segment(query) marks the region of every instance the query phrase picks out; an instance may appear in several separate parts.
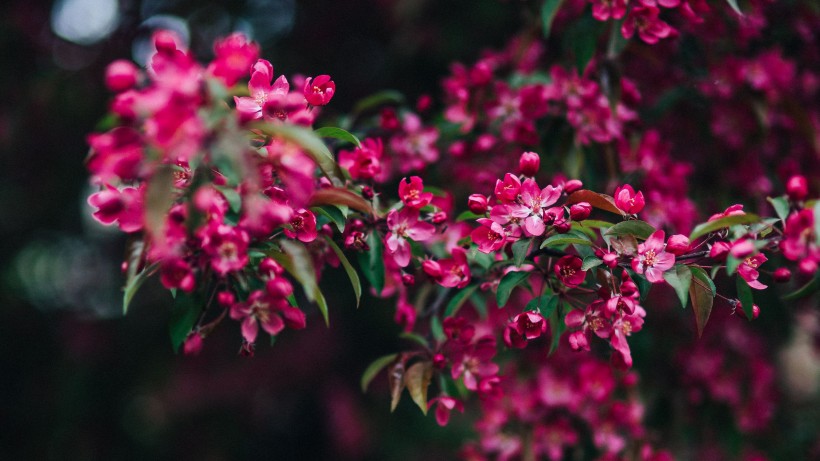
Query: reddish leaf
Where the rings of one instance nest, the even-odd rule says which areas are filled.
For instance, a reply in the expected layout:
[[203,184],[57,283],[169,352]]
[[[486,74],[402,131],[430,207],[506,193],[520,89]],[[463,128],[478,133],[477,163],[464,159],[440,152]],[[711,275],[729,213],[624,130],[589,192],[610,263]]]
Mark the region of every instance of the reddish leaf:
[[696,267],[690,267],[693,276],[689,291],[690,298],[693,308],[699,337],[701,337],[706,324],[710,316],[716,291],[714,284],[703,269]]
[[374,211],[369,202],[353,192],[343,188],[332,187],[317,190],[313,195],[310,206],[335,205],[346,205],[352,208],[367,214],[374,214]]
[[405,386],[405,382],[404,378],[406,357],[402,355],[401,359],[395,364],[389,368],[388,377],[389,384],[391,395],[391,412],[394,411],[398,404],[403,390]]
[[623,211],[617,208],[613,198],[605,194],[600,194],[590,190],[579,190],[569,195],[567,202],[568,206],[574,204],[581,202],[587,202],[593,207],[620,215],[624,215]]

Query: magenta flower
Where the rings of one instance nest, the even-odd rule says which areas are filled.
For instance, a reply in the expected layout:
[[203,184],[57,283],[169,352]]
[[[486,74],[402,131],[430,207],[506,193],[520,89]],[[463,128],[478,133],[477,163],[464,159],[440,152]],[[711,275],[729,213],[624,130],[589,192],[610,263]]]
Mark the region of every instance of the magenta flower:
[[568,287],[573,288],[583,283],[586,276],[586,271],[581,270],[583,262],[579,257],[572,255],[566,255],[559,259],[554,266],[554,271],[559,280]]
[[627,8],[627,0],[592,0],[593,5],[592,8],[593,17],[600,21],[606,21],[610,19],[621,19],[625,15]]
[[213,221],[202,230],[202,248],[210,258],[211,266],[219,275],[223,276],[232,271],[241,270],[248,262],[248,256],[247,252],[249,241],[249,235],[244,229]]
[[557,201],[561,194],[562,190],[560,186],[555,188],[550,185],[546,186],[543,190],[539,188],[534,179],[526,179],[520,188],[520,200],[523,205],[510,205],[513,215],[518,218],[523,218],[523,228],[525,233],[529,236],[539,236],[543,234],[546,229],[544,218],[544,209],[551,206]]
[[373,180],[380,182],[385,181],[387,172],[382,168],[383,146],[381,138],[367,138],[362,142],[361,146],[352,151],[343,150],[339,152],[339,165],[343,168],[347,169],[352,179],[357,180]]
[[281,96],[286,95],[289,91],[289,85],[284,76],[281,76],[271,85],[274,76],[273,67],[269,61],[260,58],[253,66],[251,77],[248,86],[250,97],[234,97],[237,112],[239,113],[242,120],[253,120],[262,118],[263,114],[263,109],[267,101],[277,95]]
[[498,200],[503,203],[511,203],[515,201],[519,193],[521,187],[521,183],[517,176],[513,175],[510,173],[506,173],[503,181],[501,180],[497,180],[494,193],[497,199]]
[[104,189],[89,196],[87,203],[98,210],[93,212],[93,217],[99,222],[105,225],[109,225],[117,222],[121,230],[127,233],[137,232],[143,229],[143,188],[137,189],[129,187],[119,190],[107,184]]
[[473,230],[470,235],[472,241],[478,245],[478,250],[488,254],[500,250],[506,242],[506,230],[498,223],[492,219],[480,218],[477,221],[481,226]]
[[213,50],[215,55],[215,59],[210,64],[207,69],[210,74],[220,79],[227,86],[232,86],[236,84],[238,80],[248,75],[252,65],[259,58],[259,45],[253,41],[249,41],[245,35],[237,32],[215,42]]
[[279,333],[287,326],[293,329],[303,329],[307,323],[303,311],[289,305],[286,299],[273,297],[261,290],[256,290],[251,293],[247,301],[233,305],[230,311],[231,318],[242,321],[241,328],[243,338],[249,343],[253,343],[258,335],[258,330],[260,325],[269,335],[273,336]]
[[767,288],[767,286],[758,281],[759,273],[757,268],[767,261],[767,257],[762,254],[757,254],[757,255],[746,257],[738,267],[737,270],[738,274],[744,279],[751,288],[761,290]]
[[631,185],[626,184],[617,188],[614,196],[615,204],[618,208],[628,214],[637,214],[645,207],[645,200],[642,192],[635,192]]
[[665,251],[665,246],[664,242],[665,234],[663,230],[657,230],[643,243],[638,246],[638,254],[632,261],[632,269],[639,274],[644,274],[649,281],[653,283],[660,283],[664,282],[663,273],[673,267],[675,260],[675,255]]
[[452,250],[452,258],[435,261],[433,260],[427,260],[422,263],[423,270],[433,279],[439,284],[445,287],[451,287],[463,288],[470,282],[471,274],[467,261],[466,252],[463,248],[457,247]]
[[391,233],[385,237],[385,247],[388,253],[399,267],[405,267],[410,263],[411,251],[410,246],[407,240],[409,238],[415,241],[425,241],[432,237],[435,231],[435,227],[431,224],[423,221],[419,221],[419,210],[412,208],[403,208],[401,211],[391,210],[387,217],[387,225]]
[[670,26],[659,18],[660,11],[657,7],[637,5],[632,9],[621,27],[621,33],[626,38],[631,38],[637,30],[640,39],[649,44],[656,44],[660,39],[668,37],[674,34],[675,30]]
[[318,232],[316,227],[317,223],[315,214],[311,211],[303,208],[297,210],[294,212],[290,221],[290,225],[292,229],[285,228],[284,231],[289,238],[295,238],[303,242],[307,243],[311,242],[317,238]]
[[329,75],[320,75],[315,78],[307,78],[304,85],[303,94],[308,103],[314,106],[322,106],[328,104],[335,93],[336,88],[335,84]]
[[460,400],[444,395],[433,399],[428,402],[428,410],[436,405],[435,417],[438,424],[443,427],[447,425],[451,411],[455,409],[463,413],[464,409],[463,404]]
[[419,209],[429,204],[433,198],[433,194],[429,192],[423,192],[423,183],[421,178],[417,176],[412,176],[408,182],[406,177],[401,180],[399,184],[399,196],[403,203],[408,207]]
[[196,280],[191,267],[183,258],[173,258],[162,262],[161,269],[161,274],[160,281],[167,289],[178,288],[187,293],[193,292],[195,286]]

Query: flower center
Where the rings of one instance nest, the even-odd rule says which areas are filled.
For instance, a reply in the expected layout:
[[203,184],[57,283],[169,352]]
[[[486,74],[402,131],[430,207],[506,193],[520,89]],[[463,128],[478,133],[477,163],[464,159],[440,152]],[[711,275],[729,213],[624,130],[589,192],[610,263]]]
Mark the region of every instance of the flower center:
[[650,249],[644,255],[644,265],[649,266],[654,266],[656,262],[656,255],[655,251]]

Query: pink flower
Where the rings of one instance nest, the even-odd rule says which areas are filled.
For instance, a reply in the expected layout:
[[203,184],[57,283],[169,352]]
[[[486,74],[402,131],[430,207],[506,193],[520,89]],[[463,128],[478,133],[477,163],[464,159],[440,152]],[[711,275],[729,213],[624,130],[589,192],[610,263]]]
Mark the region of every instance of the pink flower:
[[660,10],[656,7],[650,6],[636,5],[630,12],[623,24],[621,30],[622,35],[626,38],[631,38],[637,29],[640,38],[645,42],[649,44],[656,44],[660,39],[668,37],[675,33],[674,29],[666,23],[659,19]]
[[219,275],[223,276],[232,271],[242,270],[248,262],[248,256],[247,252],[249,241],[249,235],[242,229],[214,221],[202,230],[202,248],[210,258],[211,266]]
[[220,79],[226,86],[230,87],[236,84],[238,80],[246,76],[249,72],[253,63],[258,59],[260,50],[258,44],[248,39],[244,34],[237,32],[215,42],[213,50],[216,58],[208,65],[208,72],[212,75]]
[[495,193],[496,199],[503,203],[511,203],[515,201],[518,196],[521,187],[521,183],[517,176],[513,175],[510,173],[506,173],[503,181],[497,180],[494,193]]
[[443,427],[447,425],[451,411],[455,409],[463,413],[464,409],[462,402],[454,398],[443,395],[442,396],[432,399],[428,402],[428,410],[436,405],[435,417],[438,424]]
[[91,153],[87,161],[87,166],[90,172],[101,182],[114,182],[119,179],[126,180],[136,179],[139,175],[140,165],[142,161],[144,142],[138,132],[128,127],[117,127],[107,132],[99,134],[90,134],[86,140],[91,147]]
[[575,350],[589,350],[588,340],[588,336],[590,332],[601,338],[609,338],[611,334],[611,325],[604,315],[604,304],[600,299],[588,305],[584,311],[577,309],[571,310],[565,317],[565,325],[570,329],[581,329],[570,336],[570,341],[571,347]]
[[422,263],[423,270],[433,279],[439,284],[445,287],[451,287],[464,288],[470,282],[471,274],[467,261],[466,252],[463,248],[457,247],[452,250],[452,258],[435,261],[433,260],[427,260]]
[[653,283],[660,283],[664,282],[663,273],[673,267],[675,260],[675,255],[665,251],[665,247],[664,242],[665,234],[663,230],[657,230],[643,243],[639,244],[638,249],[638,254],[632,261],[632,269],[639,274],[644,274],[649,281]]
[[767,286],[758,281],[759,273],[757,268],[767,261],[767,257],[762,254],[757,254],[757,255],[746,257],[737,269],[738,274],[744,279],[751,288],[761,290],[767,288]]
[[423,183],[421,178],[417,176],[412,176],[408,182],[406,177],[399,182],[399,196],[403,203],[408,207],[419,209],[429,204],[433,198],[433,194],[429,192],[423,192]]
[[537,153],[533,152],[525,152],[520,156],[519,163],[519,170],[523,175],[532,177],[537,173],[540,167],[540,157]]
[[306,79],[303,90],[303,94],[308,103],[314,106],[322,106],[328,104],[335,93],[336,85],[331,79],[329,75],[318,75],[315,79],[309,78]]
[[419,210],[412,208],[404,208],[400,211],[392,210],[387,217],[387,224],[391,233],[385,237],[385,246],[388,255],[390,255],[399,267],[406,267],[410,262],[411,253],[410,246],[406,239],[410,238],[416,241],[425,241],[432,237],[435,231],[435,227],[431,224],[418,220],[419,216]]
[[645,204],[644,196],[642,192],[635,192],[631,185],[626,184],[617,188],[614,196],[615,204],[618,208],[628,214],[637,214],[644,208]]
[[132,62],[125,60],[115,60],[107,66],[105,76],[105,83],[108,88],[115,92],[121,92],[133,88],[136,84],[139,77],[139,70]]
[[730,216],[743,215],[746,213],[743,210],[743,204],[734,204],[727,208],[724,212],[720,213],[714,214],[707,220],[712,221],[726,217]]
[[470,211],[476,214],[481,215],[487,212],[488,208],[488,200],[486,196],[479,194],[473,194],[468,197],[468,207]]
[[820,260],[820,245],[818,245],[818,237],[815,233],[815,220],[819,218],[814,215],[813,209],[805,209],[792,213],[786,220],[783,239],[780,244],[780,248],[786,258],[793,261],[800,260],[799,269],[801,273],[810,274],[816,271]]
[[251,293],[247,301],[235,304],[230,311],[231,318],[242,321],[241,329],[243,338],[249,343],[253,343],[257,337],[259,325],[270,335],[274,336],[280,332],[287,326],[293,329],[303,329],[307,323],[303,311],[289,305],[285,298],[276,298],[261,290],[256,290]]
[[352,179],[357,180],[374,180],[381,182],[385,180],[387,171],[384,170],[382,165],[383,147],[381,138],[368,138],[363,141],[361,146],[352,151],[341,150],[339,154],[339,165],[349,171]]
[[543,234],[546,229],[543,217],[543,210],[552,205],[557,201],[560,196],[562,191],[560,187],[555,188],[550,185],[546,186],[543,190],[539,188],[534,179],[526,179],[519,189],[521,205],[510,205],[513,210],[513,215],[518,218],[523,218],[523,228],[525,233],[529,236],[539,236]]
[[581,269],[583,262],[579,257],[572,255],[567,255],[560,258],[554,265],[554,271],[559,280],[568,287],[573,288],[583,283],[586,276],[586,271],[582,271]]
[[535,339],[537,338],[546,332],[547,326],[546,320],[540,313],[533,311],[529,311],[516,315],[513,319],[513,327],[518,334],[529,340]]
[[268,100],[277,95],[280,96],[286,95],[289,91],[289,85],[284,76],[280,76],[272,86],[271,84],[273,77],[273,67],[268,60],[260,59],[253,66],[250,80],[248,86],[250,93],[250,97],[234,97],[237,111],[243,121],[259,119],[263,117],[263,108]]
[[303,208],[295,211],[290,221],[290,225],[292,229],[285,228],[284,231],[289,238],[296,238],[301,241],[307,243],[311,242],[316,239],[318,235],[316,217],[312,211]]
[[167,289],[178,288],[187,293],[194,291],[196,280],[191,267],[183,258],[173,258],[162,262],[161,269],[161,274],[160,281]]
[[491,219],[483,218],[479,218],[477,221],[481,226],[473,230],[470,235],[472,241],[478,245],[478,250],[488,254],[500,250],[507,241],[505,229],[498,223]]
[[593,17],[600,21],[606,21],[610,19],[621,19],[625,15],[627,7],[627,0],[592,0],[593,5],[592,9]]
[[127,233],[137,232],[143,229],[143,189],[127,188],[120,190],[107,184],[104,189],[87,197],[88,204],[98,209],[93,212],[93,217],[100,223],[107,225],[117,222],[121,230]]

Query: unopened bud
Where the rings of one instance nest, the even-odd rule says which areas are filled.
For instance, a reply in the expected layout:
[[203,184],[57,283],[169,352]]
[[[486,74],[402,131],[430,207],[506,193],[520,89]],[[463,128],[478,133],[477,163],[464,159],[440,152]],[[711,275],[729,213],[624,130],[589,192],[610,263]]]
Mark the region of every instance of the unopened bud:
[[795,175],[790,177],[786,185],[786,190],[788,195],[791,200],[796,201],[804,200],[808,195],[808,183],[806,177],[801,175]]
[[570,216],[572,220],[577,221],[581,221],[587,219],[591,213],[593,207],[587,202],[580,202],[570,206]]
[[784,267],[779,267],[781,268],[776,269],[773,274],[773,278],[776,282],[780,283],[784,283],[788,282],[791,278],[791,272],[788,268]]
[[284,271],[283,267],[277,262],[271,258],[266,257],[260,261],[259,266],[259,272],[263,275],[269,277],[274,277],[282,274]]
[[666,251],[675,255],[678,256],[682,255],[689,251],[690,247],[690,242],[687,236],[680,234],[674,234],[667,239]]
[[363,199],[369,200],[373,199],[374,195],[373,189],[371,187],[367,186],[363,186],[361,191]]
[[293,293],[293,288],[290,282],[286,278],[282,277],[278,277],[272,279],[267,282],[266,287],[267,292],[274,296],[283,298],[287,297]]
[[406,286],[413,286],[415,283],[415,278],[412,274],[408,274],[404,273],[406,274],[402,274],[402,283]]
[[184,342],[183,349],[184,354],[192,356],[198,355],[202,349],[203,345],[203,339],[201,335],[197,332],[192,332],[188,336]]
[[[752,320],[757,319],[760,313],[760,309],[758,305],[757,304],[753,304],[752,309]],[[748,318],[745,311],[742,307],[741,303],[738,301],[737,307],[739,312],[742,317],[748,320]]]
[[486,196],[479,194],[473,194],[468,197],[468,209],[475,214],[482,215],[487,212],[488,201]]
[[132,88],[136,85],[138,78],[138,69],[134,64],[126,60],[116,60],[107,66],[105,74],[105,83],[108,88],[115,92],[121,92]]
[[519,169],[522,174],[526,176],[535,176],[540,168],[540,157],[537,153],[533,152],[525,152],[520,156],[519,163]]
[[447,219],[447,213],[443,211],[439,211],[439,212],[434,213],[431,219],[432,223],[436,224],[440,224],[446,221]]
[[575,179],[568,181],[564,183],[564,191],[568,194],[570,194],[576,191],[581,189],[583,187],[583,183],[579,180]]
[[235,298],[234,294],[229,291],[222,291],[217,294],[217,301],[220,306],[228,308],[232,306],[235,302]]

